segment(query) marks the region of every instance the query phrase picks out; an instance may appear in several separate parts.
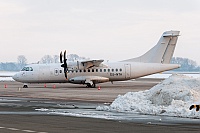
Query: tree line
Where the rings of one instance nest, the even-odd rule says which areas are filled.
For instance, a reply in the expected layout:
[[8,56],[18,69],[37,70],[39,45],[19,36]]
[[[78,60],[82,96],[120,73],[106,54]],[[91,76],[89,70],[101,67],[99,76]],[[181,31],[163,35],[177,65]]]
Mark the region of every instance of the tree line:
[[[192,60],[187,58],[177,57],[173,57],[171,61],[172,64],[179,64],[182,66],[178,69],[172,70],[175,71],[188,71],[199,72],[200,70],[200,66],[198,66],[196,62]],[[0,71],[18,71],[22,69],[26,64],[27,66],[27,60],[25,56],[23,55],[19,55],[17,58],[17,62],[9,62],[5,63],[1,62],[0,65]],[[53,63],[57,63],[61,62],[58,60],[60,60],[58,55],[52,55],[54,56],[49,55],[45,55],[36,63],[45,64]],[[81,57],[76,54],[71,54],[67,56],[68,61],[84,60],[88,60],[90,58]]]
[[[17,62],[7,62],[5,63],[1,62],[0,65],[0,71],[18,71],[22,69],[23,67],[27,65],[27,60],[25,56],[23,55],[19,55],[17,58]],[[43,56],[38,62],[35,63],[42,64],[57,63],[61,62],[60,61],[60,57],[57,55],[52,55],[54,56],[48,55]],[[84,60],[88,59],[90,58],[81,57],[76,54],[71,54],[67,55],[68,62],[69,61]]]
[[173,57],[171,61],[172,64],[179,64],[182,66],[179,68],[172,71],[186,71],[199,72],[200,70],[200,65],[199,67],[197,63],[196,62],[196,61],[186,58],[178,57]]

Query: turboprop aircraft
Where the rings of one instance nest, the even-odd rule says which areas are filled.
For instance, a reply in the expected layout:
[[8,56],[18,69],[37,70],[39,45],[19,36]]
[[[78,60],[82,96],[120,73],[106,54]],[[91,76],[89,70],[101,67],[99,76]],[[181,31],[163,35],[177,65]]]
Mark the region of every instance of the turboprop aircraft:
[[25,67],[19,72],[13,76],[14,80],[25,83],[23,87],[28,87],[26,83],[66,83],[81,84],[85,84],[89,87],[95,87],[99,83],[128,80],[137,78],[165,71],[175,69],[181,66],[178,64],[170,64],[170,61],[173,55],[179,34],[179,31],[167,31],[162,34],[160,39],[157,44],[143,55],[136,58],[133,58],[113,63],[103,63],[104,60],[101,59],[97,60],[90,60],[71,62],[66,60],[66,50],[63,56],[61,51],[60,56],[60,63],[54,64],[31,64]]

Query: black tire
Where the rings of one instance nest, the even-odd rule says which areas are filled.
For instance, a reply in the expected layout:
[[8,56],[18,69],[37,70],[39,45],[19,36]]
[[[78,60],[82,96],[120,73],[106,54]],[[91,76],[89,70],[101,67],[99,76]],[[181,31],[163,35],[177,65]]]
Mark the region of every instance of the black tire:
[[87,83],[86,87],[89,88],[93,87],[90,85],[92,84]]
[[23,88],[28,88],[28,85],[24,85]]
[[96,88],[96,84],[94,83],[91,85],[89,85],[93,88]]

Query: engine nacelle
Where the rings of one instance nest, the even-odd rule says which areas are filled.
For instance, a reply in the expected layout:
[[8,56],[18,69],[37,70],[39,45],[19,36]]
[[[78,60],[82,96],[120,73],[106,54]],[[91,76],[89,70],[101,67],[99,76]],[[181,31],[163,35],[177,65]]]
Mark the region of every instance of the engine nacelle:
[[96,84],[97,83],[101,83],[110,81],[109,80],[109,78],[102,77],[98,76],[78,76],[80,77],[76,77],[69,79],[70,84],[71,83],[78,84],[86,84],[90,83],[91,85],[92,82]]
[[71,83],[78,84],[85,84],[86,79],[81,76],[80,77],[76,77],[69,79],[70,84]]

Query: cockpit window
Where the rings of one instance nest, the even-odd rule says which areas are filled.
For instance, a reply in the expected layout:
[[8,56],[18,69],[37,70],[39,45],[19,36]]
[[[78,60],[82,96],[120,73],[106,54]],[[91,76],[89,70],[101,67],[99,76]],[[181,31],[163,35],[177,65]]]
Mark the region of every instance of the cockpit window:
[[26,67],[25,67],[20,71],[25,71],[26,69]]
[[31,67],[28,68],[30,69],[28,70],[33,71],[33,68]]
[[26,71],[29,71],[29,67],[26,67]]
[[20,71],[33,71],[33,68],[31,67],[25,67]]

